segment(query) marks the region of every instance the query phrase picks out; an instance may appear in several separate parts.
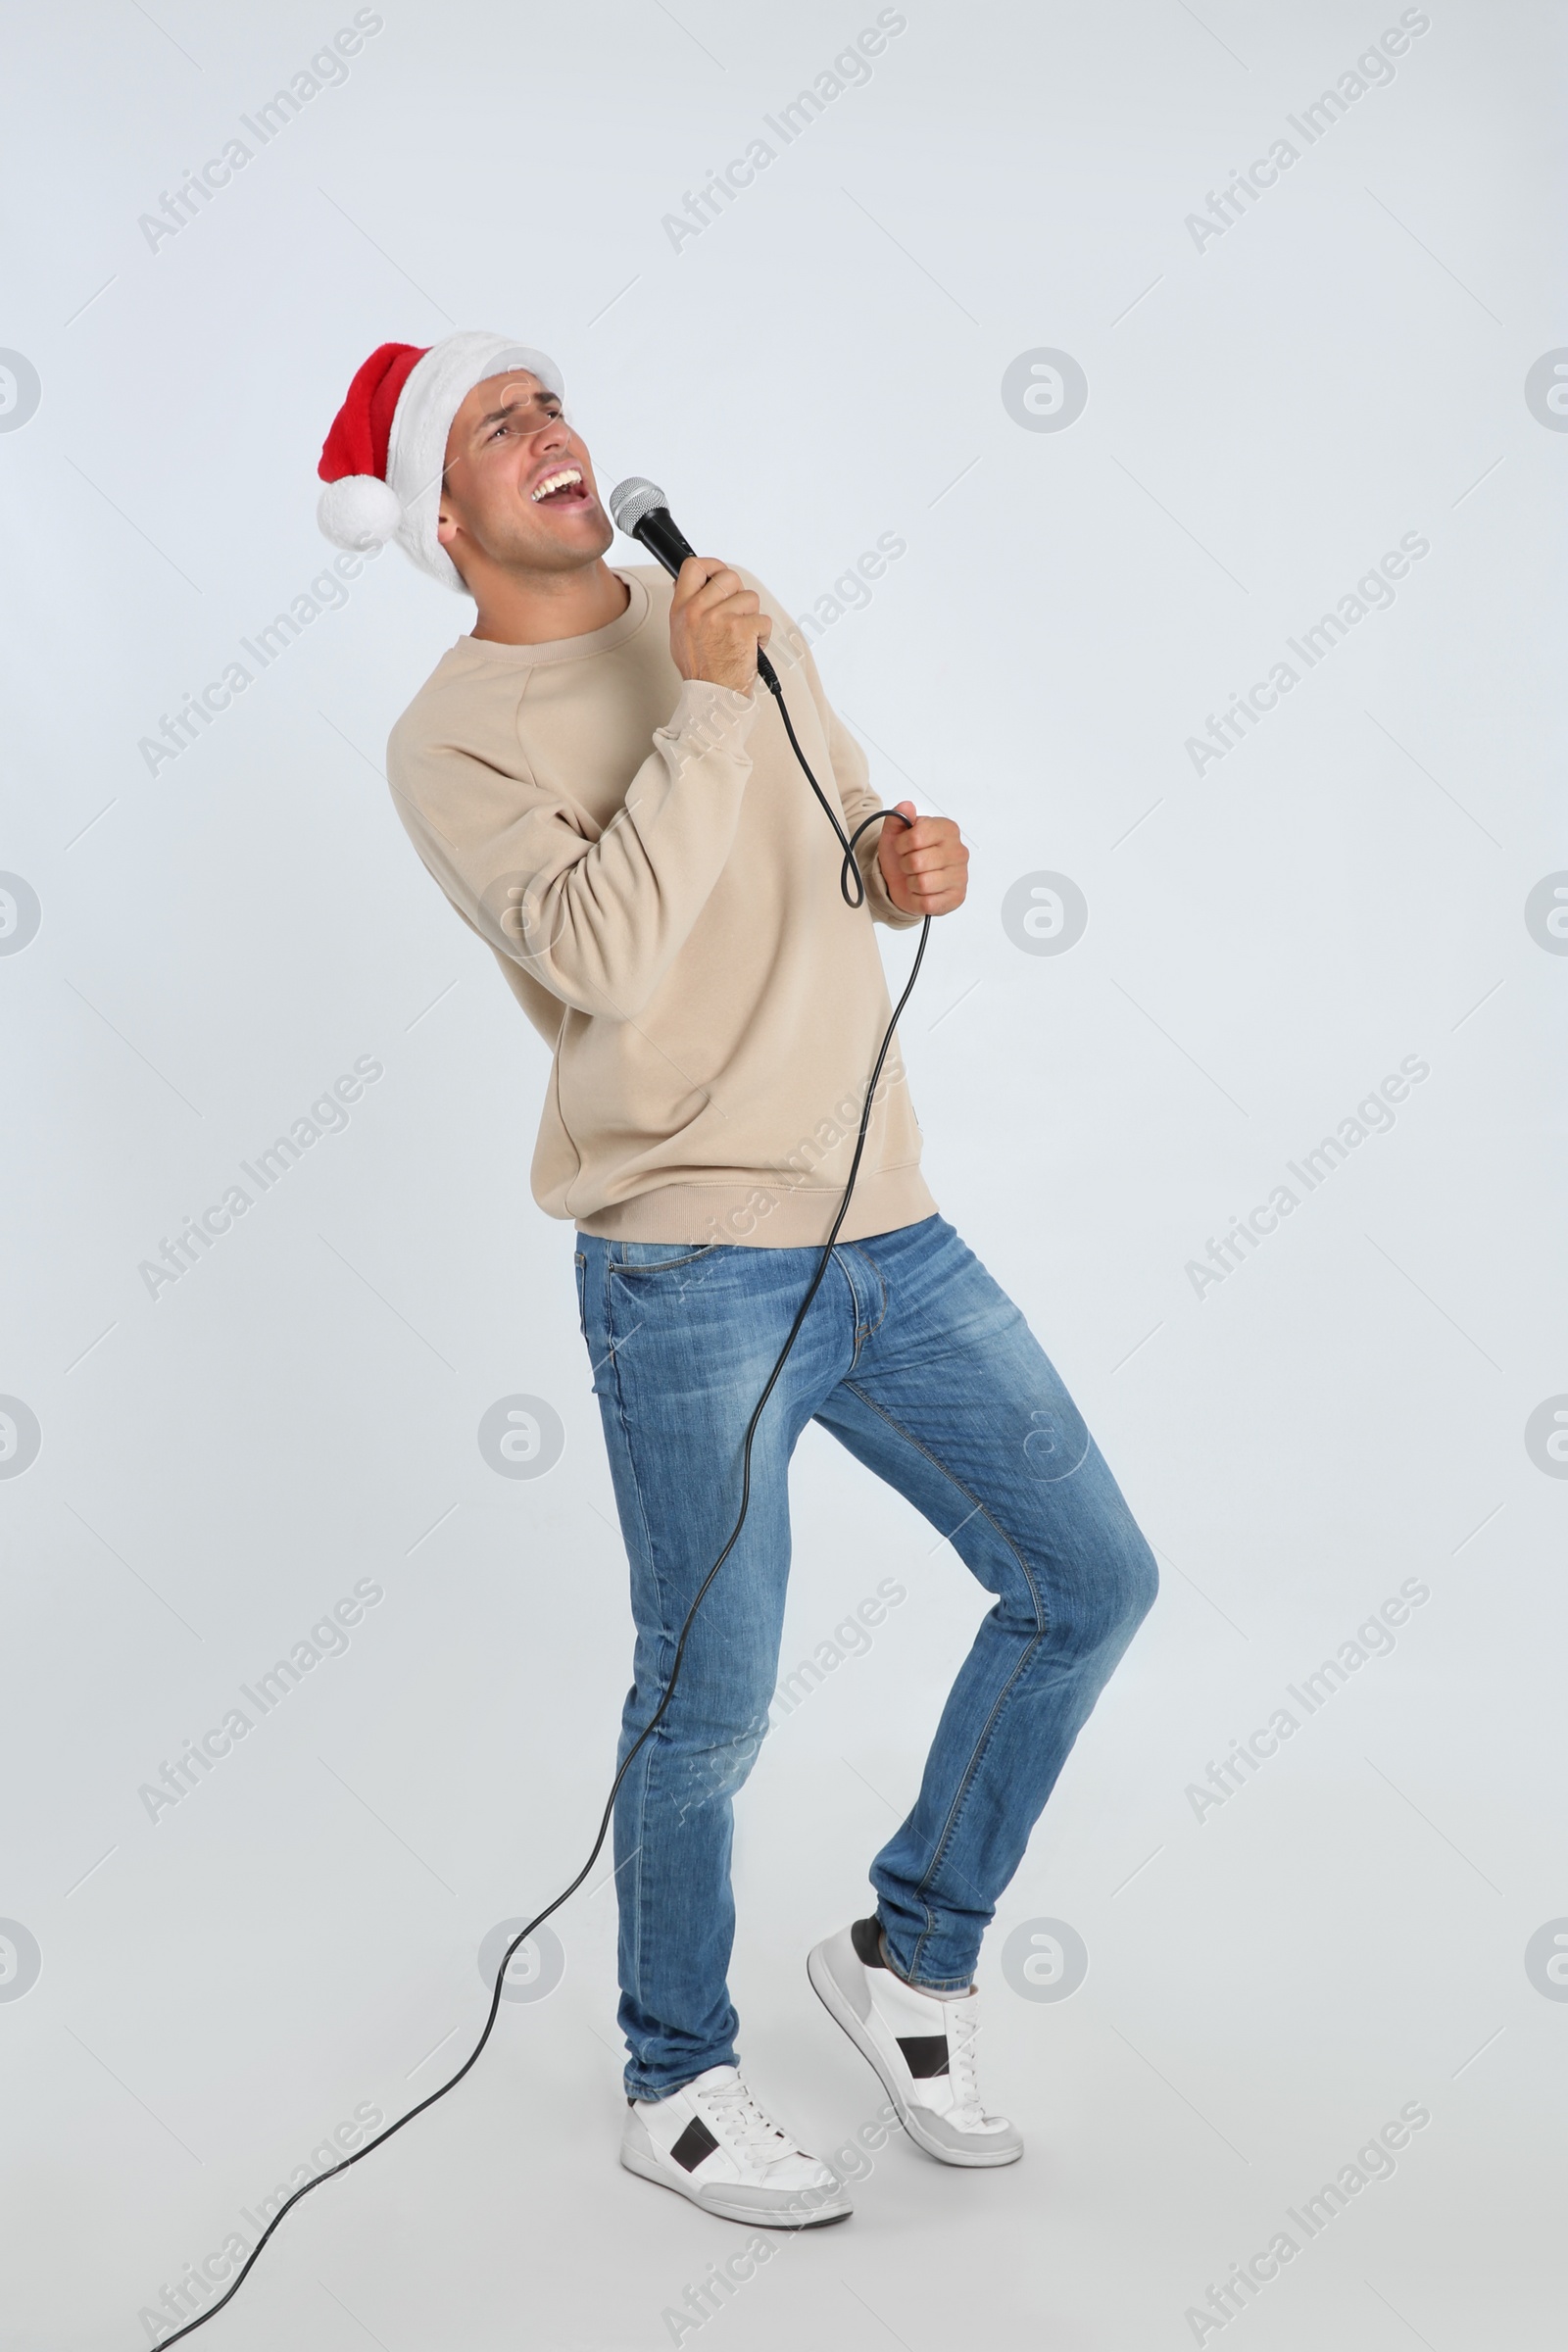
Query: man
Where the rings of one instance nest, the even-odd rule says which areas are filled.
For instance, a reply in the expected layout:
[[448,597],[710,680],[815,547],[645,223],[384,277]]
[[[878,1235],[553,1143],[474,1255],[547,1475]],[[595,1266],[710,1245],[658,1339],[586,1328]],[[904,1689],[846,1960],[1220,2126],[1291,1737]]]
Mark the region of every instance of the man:
[[[869,917],[902,929],[963,902],[968,856],[952,821],[923,815],[869,831],[857,852],[870,913],[840,897],[840,853],[756,671],[770,641],[802,750],[849,832],[877,808],[859,749],[832,711],[806,644],[758,582],[711,558],[687,561],[673,586],[657,567],[607,565],[613,530],[550,360],[496,336],[458,334],[427,351],[384,345],[361,370],[322,455],[322,527],[347,546],[396,538],[425,569],[475,599],[476,624],[444,657],[391,734],[388,770],[399,812],[422,860],[499,965],[555,1056],[531,1175],[539,1205],[575,1225],[577,1296],[630,1564],[637,1649],[619,1745],[625,1761],[666,1690],[682,1622],[737,1518],[743,1434],[807,1291],[841,1199],[889,1002]],[[975,2071],[978,1944],[1078,1731],[1156,1592],[1154,1561],[1066,1391],[1016,1310],[938,1212],[919,1170],[920,1137],[897,1054],[889,1058],[841,1239],[757,1430],[744,1526],[693,1624],[673,1700],[625,1774],[614,1815],[628,2169],[744,2224],[798,2228],[847,2217],[845,2187],[758,2105],[739,2074],[729,1990],[731,1802],[757,1757],[774,1686],[789,1557],[787,1464],[811,1418],[918,1507],[995,1597],[944,1710],[912,1812],[869,1867],[877,1907],[809,1953],[810,1983],[877,2073],[910,2136],[941,2163],[985,2168],[1018,2158],[1020,2134],[982,2104]]]

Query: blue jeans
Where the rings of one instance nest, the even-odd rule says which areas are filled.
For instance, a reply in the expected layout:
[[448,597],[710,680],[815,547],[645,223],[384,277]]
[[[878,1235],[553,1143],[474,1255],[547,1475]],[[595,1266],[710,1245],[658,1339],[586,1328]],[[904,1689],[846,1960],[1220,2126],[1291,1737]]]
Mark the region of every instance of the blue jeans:
[[[725,1984],[735,1920],[729,1874],[733,1799],[757,1758],[774,1692],[790,1553],[787,1476],[795,1442],[813,1417],[943,1533],[997,1603],[984,1618],[943,1710],[913,1809],[869,1869],[889,1952],[901,1975],[935,1989],[968,1985],[983,1936],[1078,1732],[1157,1591],[1154,1559],[1072,1400],[1021,1315],[944,1218],[839,1247],[758,1429],[747,1523],[698,1614],[671,1707],[621,1784],[613,1820],[627,2092],[658,2099],[711,2066],[734,2063],[737,2017]],[[819,1249],[632,1243],[577,1234],[578,1297],[631,1571],[636,1659],[619,1737],[621,1761],[659,1704],[683,1618],[738,1512],[743,1432],[820,1256]]]

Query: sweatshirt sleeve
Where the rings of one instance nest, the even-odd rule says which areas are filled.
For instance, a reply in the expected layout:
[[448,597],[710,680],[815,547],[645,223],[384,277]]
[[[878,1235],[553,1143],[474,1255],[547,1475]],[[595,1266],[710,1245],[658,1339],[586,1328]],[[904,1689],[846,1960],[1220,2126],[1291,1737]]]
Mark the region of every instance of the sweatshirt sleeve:
[[[787,701],[794,682],[803,681],[818,710],[845,816],[845,831],[853,837],[857,827],[884,804],[870,786],[868,763],[860,745],[831,707],[811,654],[799,634],[791,629],[792,653],[797,645],[801,649],[788,672],[779,667]],[[870,827],[857,845],[856,856],[866,889],[867,906],[875,920],[895,929],[912,928],[922,917],[900,910],[889,896],[876,851],[882,828]]]
[[613,1019],[632,1019],[645,1008],[688,937],[730,854],[752,764],[746,742],[757,712],[756,694],[689,680],[612,819],[603,829],[567,793],[551,793],[451,742],[404,741],[396,728],[389,744],[388,776],[399,813],[422,860],[457,909],[490,946],[573,1009]]

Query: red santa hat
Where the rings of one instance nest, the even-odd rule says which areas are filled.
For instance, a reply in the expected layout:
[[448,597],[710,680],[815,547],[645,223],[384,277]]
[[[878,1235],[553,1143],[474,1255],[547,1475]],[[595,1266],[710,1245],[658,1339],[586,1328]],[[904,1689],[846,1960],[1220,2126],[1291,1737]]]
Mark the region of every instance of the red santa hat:
[[464,331],[426,348],[389,342],[377,348],[356,373],[322,449],[318,472],[325,485],[317,508],[320,529],[337,546],[361,552],[396,539],[416,563],[446,585],[463,591],[462,578],[435,535],[449,426],[466,394],[480,381],[514,370],[527,370],[560,399],[564,396],[561,372],[546,355],[491,333]]

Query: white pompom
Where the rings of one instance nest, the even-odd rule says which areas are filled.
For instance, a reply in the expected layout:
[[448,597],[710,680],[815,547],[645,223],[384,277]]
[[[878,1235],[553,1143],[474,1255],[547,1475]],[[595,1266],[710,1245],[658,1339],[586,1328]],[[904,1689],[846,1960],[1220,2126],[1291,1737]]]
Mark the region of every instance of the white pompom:
[[401,504],[389,485],[375,476],[346,476],[324,486],[318,505],[318,522],[324,535],[343,550],[361,551],[384,546],[394,535],[404,518]]

